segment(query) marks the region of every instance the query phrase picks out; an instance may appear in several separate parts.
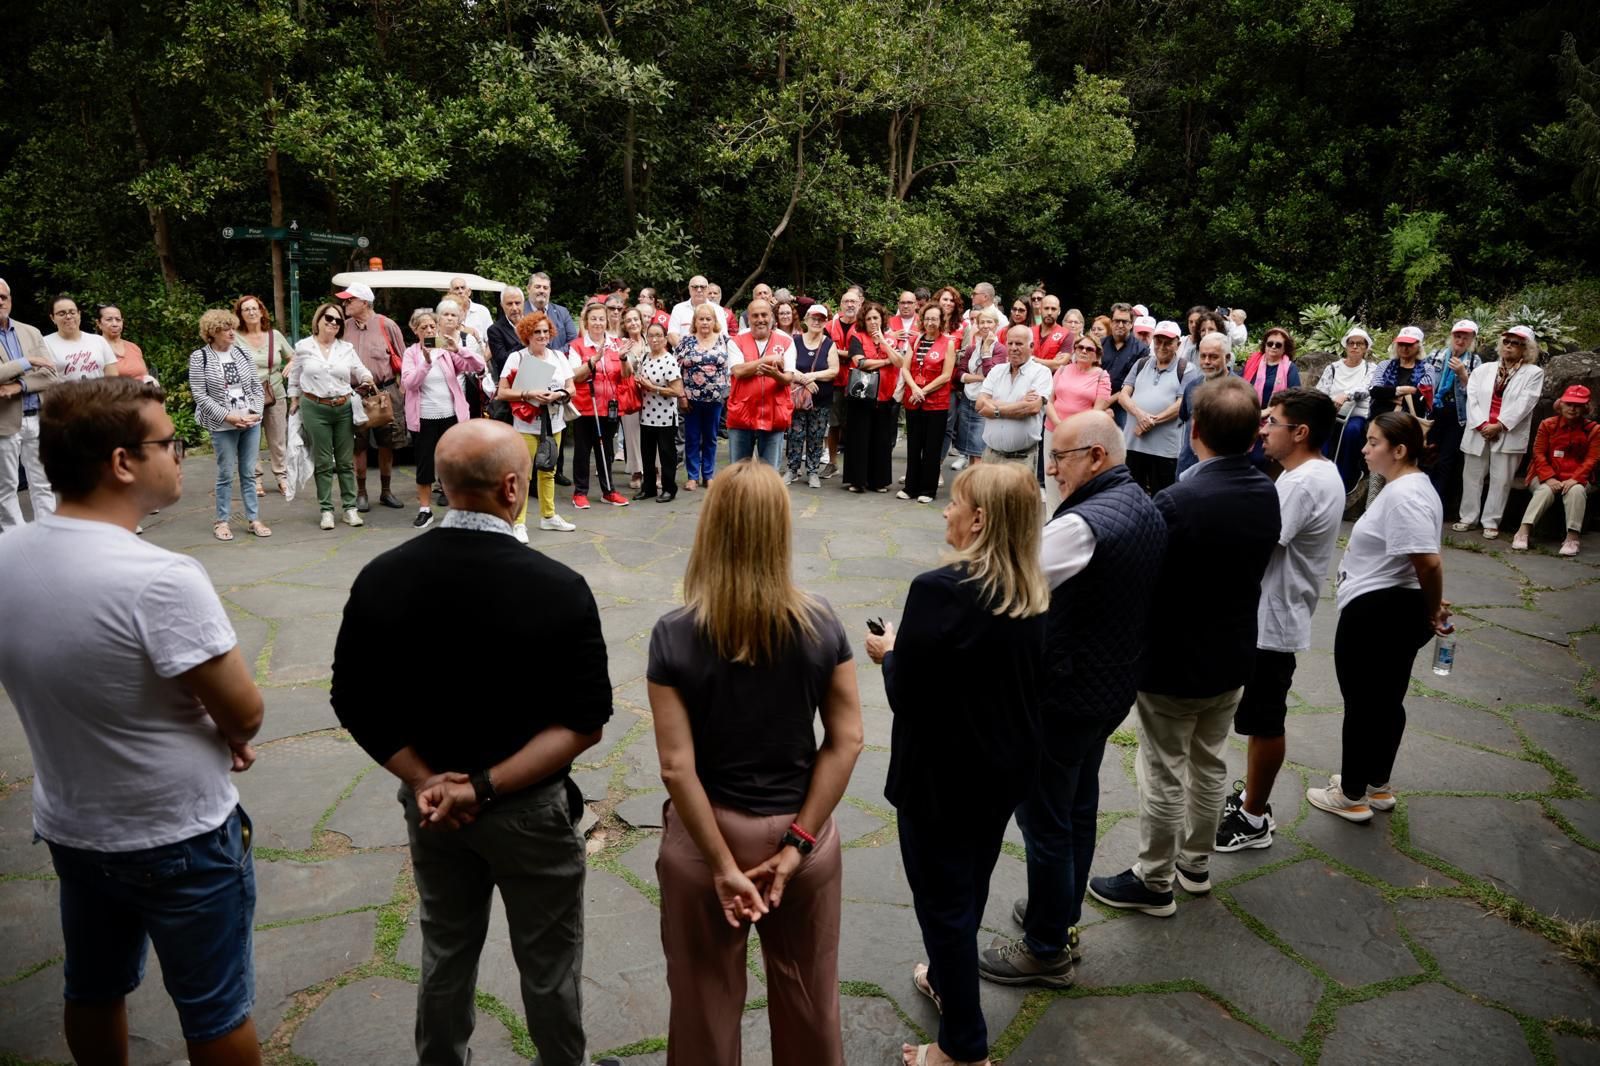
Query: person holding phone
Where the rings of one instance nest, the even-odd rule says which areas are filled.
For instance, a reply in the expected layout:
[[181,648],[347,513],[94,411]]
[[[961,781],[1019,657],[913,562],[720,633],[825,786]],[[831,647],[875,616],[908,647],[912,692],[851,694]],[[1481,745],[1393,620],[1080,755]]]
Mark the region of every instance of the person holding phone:
[[261,538],[271,536],[272,531],[260,520],[256,469],[265,396],[251,356],[234,342],[238,320],[230,310],[212,309],[203,313],[198,323],[202,346],[190,354],[188,382],[195,404],[197,422],[210,433],[216,457],[214,537],[220,541],[234,540],[230,524],[234,478],[239,479],[249,533]]
[[413,312],[409,324],[418,341],[403,352],[400,382],[403,396],[406,427],[414,440],[418,511],[412,527],[419,531],[427,529],[434,522],[429,491],[436,478],[434,455],[439,439],[450,426],[469,420],[468,406],[461,385],[461,375],[471,372],[482,372],[485,366],[480,356],[460,348],[458,339],[442,335],[434,312],[424,307]]

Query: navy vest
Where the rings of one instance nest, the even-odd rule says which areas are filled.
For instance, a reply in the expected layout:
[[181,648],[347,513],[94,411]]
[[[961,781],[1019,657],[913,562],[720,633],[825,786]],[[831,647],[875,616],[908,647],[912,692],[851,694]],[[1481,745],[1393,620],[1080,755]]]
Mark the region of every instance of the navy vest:
[[1120,720],[1133,705],[1138,679],[1138,667],[1144,648],[1149,609],[1166,545],[1166,525],[1158,509],[1121,464],[1094,477],[1060,505],[1052,520],[1076,513],[1095,534],[1096,546],[1088,567],[1053,590],[1046,625],[1046,690],[1040,703],[1046,739],[1074,737],[1083,726]]

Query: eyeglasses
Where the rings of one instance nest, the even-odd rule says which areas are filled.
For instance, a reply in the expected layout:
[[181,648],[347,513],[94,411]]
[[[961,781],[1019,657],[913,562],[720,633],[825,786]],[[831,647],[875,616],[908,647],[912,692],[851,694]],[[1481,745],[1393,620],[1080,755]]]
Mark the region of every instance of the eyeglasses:
[[1272,341],[1268,341],[1262,346],[1266,349],[1281,349],[1285,348],[1285,343],[1277,339]]
[[1041,296],[1034,296],[1030,298],[1032,303],[1042,303],[1044,298]]
[[1085,344],[1074,347],[1076,351],[1092,354],[1097,353],[1099,349],[1095,346],[1091,344]]
[[322,317],[322,321],[334,325],[342,325],[344,321],[342,317],[335,315],[325,313]]
[[1132,320],[1129,318],[1113,318],[1111,321],[1113,325],[1130,325]]
[[531,331],[531,335],[536,336],[550,336],[552,332],[549,328],[537,328]]
[[1265,428],[1298,428],[1305,424],[1295,423],[1279,422],[1271,415],[1263,417],[1260,421],[1260,425]]
[[1076,452],[1087,451],[1097,446],[1092,444],[1090,445],[1077,447],[1060,451],[1052,450],[1048,453],[1052,461],[1058,464],[1062,463],[1068,456]]
[[1523,339],[1517,338],[1506,337],[1501,339],[1502,346],[1511,346],[1521,348],[1525,347],[1526,343]]
[[76,309],[65,309],[52,312],[52,317],[76,317],[80,315],[80,311]]
[[147,446],[160,446],[170,451],[179,463],[184,459],[185,445],[183,440],[175,434],[165,439],[140,441],[127,445],[130,450],[135,448],[142,449]]
[[688,287],[692,290],[703,290],[709,287],[704,284],[698,285],[694,285],[692,284]]

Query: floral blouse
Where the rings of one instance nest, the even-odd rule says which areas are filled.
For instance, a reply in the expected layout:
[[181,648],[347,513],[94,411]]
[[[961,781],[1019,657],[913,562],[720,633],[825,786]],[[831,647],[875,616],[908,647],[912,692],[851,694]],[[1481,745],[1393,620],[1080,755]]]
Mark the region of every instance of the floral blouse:
[[729,389],[729,378],[727,358],[727,339],[720,336],[714,339],[711,349],[701,350],[696,337],[691,336],[682,340],[675,351],[682,372],[687,398],[695,402],[720,403],[726,400]]

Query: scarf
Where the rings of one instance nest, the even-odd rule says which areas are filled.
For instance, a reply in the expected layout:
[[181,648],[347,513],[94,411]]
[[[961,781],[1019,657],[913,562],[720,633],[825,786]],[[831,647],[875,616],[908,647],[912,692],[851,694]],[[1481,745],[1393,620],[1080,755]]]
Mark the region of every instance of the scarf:
[[[1264,356],[1255,362],[1253,367],[1247,369],[1246,377],[1255,389],[1263,407],[1269,406],[1267,402],[1270,396],[1288,387],[1288,371],[1290,363],[1287,358],[1281,359],[1275,368],[1270,368]],[[1266,376],[1269,369],[1276,369],[1270,394],[1266,390]]]

